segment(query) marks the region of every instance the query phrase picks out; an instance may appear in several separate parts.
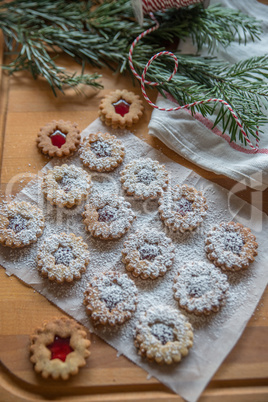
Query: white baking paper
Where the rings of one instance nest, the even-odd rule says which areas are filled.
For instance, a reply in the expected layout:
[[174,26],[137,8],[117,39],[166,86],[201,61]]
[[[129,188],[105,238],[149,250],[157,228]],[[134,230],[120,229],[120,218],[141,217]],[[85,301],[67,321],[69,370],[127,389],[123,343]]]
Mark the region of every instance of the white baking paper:
[[[37,243],[23,249],[11,249],[0,246],[0,262],[6,269],[7,274],[14,274],[46,297],[51,301],[98,335],[124,355],[188,401],[195,402],[217,369],[240,337],[266,286],[268,277],[268,251],[267,246],[268,220],[266,215],[221,187],[203,178],[174,162],[130,133],[124,130],[109,130],[112,134],[116,134],[124,143],[126,151],[125,162],[112,173],[92,173],[93,191],[110,192],[122,195],[131,203],[137,217],[129,233],[133,233],[138,228],[154,227],[165,232],[176,244],[176,254],[174,264],[164,277],[153,280],[144,280],[133,278],[139,291],[139,301],[136,313],[129,322],[116,329],[107,329],[95,330],[92,326],[83,306],[83,294],[89,280],[101,272],[115,269],[121,272],[126,272],[121,261],[121,251],[128,233],[119,240],[105,241],[92,238],[85,230],[81,217],[84,205],[69,209],[52,206],[45,201],[40,188],[43,172],[54,165],[64,163],[82,165],[77,155],[63,161],[55,159],[46,166],[37,178],[30,183],[18,194],[17,198],[38,204],[44,211],[46,223],[43,235],[39,238]],[[204,249],[205,236],[211,225],[230,220],[238,221],[251,228],[259,243],[259,255],[247,271],[229,274],[230,292],[226,304],[219,313],[206,317],[188,316],[194,328],[194,345],[187,357],[183,358],[180,364],[167,367],[148,362],[139,357],[133,342],[133,335],[140,311],[156,304],[164,304],[178,308],[178,303],[173,298],[172,285],[174,276],[180,265],[189,260],[207,260]],[[175,234],[166,229],[159,217],[157,210],[157,201],[136,201],[131,197],[125,195],[120,185],[119,172],[130,160],[149,157],[165,164],[169,172],[173,184],[187,183],[204,192],[209,206],[207,216],[201,226],[193,232],[182,234]],[[41,277],[36,268],[36,253],[45,237],[52,233],[61,233],[62,231],[82,236],[89,246],[91,260],[87,270],[82,279],[71,284],[54,284]],[[108,130],[97,120],[82,132],[83,137],[92,132]]]

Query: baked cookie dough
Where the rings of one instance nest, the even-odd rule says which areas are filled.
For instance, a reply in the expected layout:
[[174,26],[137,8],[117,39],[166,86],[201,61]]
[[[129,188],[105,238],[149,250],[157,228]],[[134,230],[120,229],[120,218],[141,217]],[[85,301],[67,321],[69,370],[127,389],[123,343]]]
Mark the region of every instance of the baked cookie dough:
[[253,262],[254,258],[257,254],[258,243],[256,242],[256,238],[252,233],[249,228],[244,227],[241,223],[230,222],[228,223],[224,222],[219,225],[214,227],[207,235],[205,243],[205,248],[208,259],[212,261],[217,266],[224,270],[236,271],[248,268],[249,264]]
[[219,311],[220,307],[225,304],[229,287],[227,276],[221,272],[222,271],[213,265],[213,264],[201,261],[193,261],[187,263],[180,268],[178,274],[175,276],[173,289],[174,293],[174,298],[179,301],[179,306],[189,313],[193,313],[196,315],[200,315],[204,314],[207,315]]
[[44,224],[45,220],[42,212],[39,208],[32,204],[24,201],[13,201],[6,204],[1,204],[0,209],[0,242],[3,246],[7,246],[13,248],[21,248],[37,241],[37,238],[41,236],[43,232]]
[[165,236],[165,234],[156,230],[146,230],[142,231],[140,230],[135,233],[130,235],[124,244],[124,247],[122,251],[123,261],[125,264],[126,270],[131,272],[134,277],[140,276],[143,280],[149,278],[154,279],[165,274],[167,270],[172,265],[175,253],[174,254],[175,247],[172,243],[171,239]]
[[33,364],[34,362],[34,369],[37,373],[41,373],[43,378],[47,378],[51,376],[54,380],[59,379],[67,380],[70,376],[78,373],[80,367],[84,366],[86,363],[86,358],[90,355],[89,348],[91,343],[89,339],[87,339],[87,335],[82,326],[75,322],[74,320],[63,317],[61,318],[57,318],[49,322],[45,322],[41,328],[37,328],[31,338],[31,342],[30,351],[31,355],[30,359]]
[[113,170],[121,164],[124,158],[125,153],[123,143],[115,136],[105,132],[105,134],[99,132],[95,134],[89,134],[89,136],[83,140],[79,152],[80,158],[85,166],[94,171],[103,172],[108,172]]
[[42,189],[44,195],[49,202],[53,205],[70,208],[81,203],[85,199],[86,199],[92,187],[91,176],[84,170],[74,165],[64,164],[60,166],[56,166],[52,169],[47,171],[43,178]]
[[76,151],[80,142],[80,132],[77,127],[77,123],[72,123],[69,121],[58,120],[60,121],[53,120],[53,121],[47,124],[41,128],[37,138],[37,146],[43,154],[47,154],[51,157],[57,156],[58,157],[70,156]]
[[125,90],[117,90],[105,96],[101,101],[99,108],[99,116],[102,121],[107,125],[113,128],[129,128],[139,121],[143,113],[144,108],[140,97],[132,92]]
[[140,356],[145,357],[150,361],[154,361],[159,364],[169,364],[181,362],[182,357],[186,356],[193,344],[193,333],[191,324],[188,322],[186,317],[178,311],[168,306],[155,306],[142,313],[138,325],[137,324],[134,343]]
[[121,171],[121,180],[122,186],[128,195],[134,196],[134,198],[143,200],[148,199],[154,199],[158,197],[162,194],[163,190],[167,188],[168,182],[168,173],[164,165],[160,165],[158,161],[153,160],[149,158],[143,159],[135,160],[126,165],[123,171]]
[[131,205],[122,197],[111,194],[94,194],[89,197],[88,202],[85,206],[85,212],[82,214],[84,223],[87,231],[94,237],[106,240],[114,239],[122,237],[129,229],[135,217],[134,213],[131,209]]
[[82,273],[84,273],[89,262],[90,253],[89,253],[87,244],[83,241],[82,237],[77,237],[72,233],[69,234],[61,233],[57,235],[55,234],[47,238],[40,247],[37,256],[37,266],[42,276],[58,283],[71,282],[75,279],[80,279]]
[[170,228],[174,231],[181,231],[179,232],[191,231],[201,224],[206,214],[207,207],[206,200],[201,191],[198,191],[194,188],[187,185],[176,185],[167,192],[163,192],[159,200],[159,211],[160,217],[166,226]]
[[84,294],[84,304],[86,307],[86,311],[94,325],[106,325],[115,326],[121,324],[130,319],[133,314],[136,310],[136,306],[138,301],[137,296],[137,289],[135,283],[125,274],[121,274],[112,270],[94,278],[91,283],[88,284],[88,287]]

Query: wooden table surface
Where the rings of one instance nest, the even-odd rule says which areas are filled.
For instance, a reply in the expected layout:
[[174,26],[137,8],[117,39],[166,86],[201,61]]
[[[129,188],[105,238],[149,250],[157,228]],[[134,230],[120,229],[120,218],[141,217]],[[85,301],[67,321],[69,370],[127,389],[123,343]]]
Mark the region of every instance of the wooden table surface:
[[[147,373],[122,356],[118,357],[116,351],[96,336],[92,336],[92,354],[87,363],[77,376],[64,383],[43,380],[34,373],[28,355],[29,336],[44,320],[66,315],[42,296],[16,278],[7,276],[4,269],[0,269],[0,402],[53,400],[68,401],[183,401],[180,397],[153,378],[147,379]],[[124,77],[113,74],[109,71],[104,69],[100,71],[105,89],[98,92],[92,89],[86,89],[86,96],[79,96],[67,89],[65,96],[60,94],[55,98],[47,83],[41,79],[35,81],[26,73],[19,74],[15,77],[9,77],[0,70],[1,89],[0,94],[0,120],[1,190],[4,195],[9,182],[13,182],[11,187],[13,195],[20,190],[49,160],[36,150],[35,139],[40,127],[53,119],[59,119],[76,121],[81,131],[98,117],[98,106],[101,98],[110,91],[119,88],[131,89],[140,94],[139,85],[133,89],[129,76]],[[268,400],[268,351],[267,347],[268,331],[268,292],[267,289],[239,341],[220,367],[199,400],[205,402],[220,401],[263,402]],[[134,133],[148,143],[161,151],[175,161],[193,170],[202,176],[230,190],[236,183],[232,180],[201,169],[176,154],[156,139],[148,136],[148,124],[152,109],[146,105],[144,118],[134,127]],[[260,192],[256,198],[256,191],[247,188],[238,194],[243,200],[250,202],[258,198],[258,207],[268,213],[268,191]],[[77,67],[70,58],[63,57],[58,61],[70,69],[74,71]],[[0,40],[0,57],[3,58],[3,46]],[[155,99],[157,93],[150,91],[150,96]]]

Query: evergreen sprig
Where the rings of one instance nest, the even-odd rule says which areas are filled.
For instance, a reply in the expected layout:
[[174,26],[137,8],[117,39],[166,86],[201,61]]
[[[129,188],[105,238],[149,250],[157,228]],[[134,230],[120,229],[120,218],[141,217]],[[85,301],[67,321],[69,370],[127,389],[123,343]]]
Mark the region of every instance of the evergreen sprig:
[[[128,51],[133,40],[142,32],[155,24],[149,17],[145,17],[143,27],[140,27],[134,18],[130,1],[122,0],[87,1],[43,0],[28,1],[16,0],[5,2],[0,0],[0,27],[3,32],[8,52],[13,55],[13,61],[5,67],[11,74],[21,70],[29,70],[35,78],[42,75],[49,83],[56,95],[56,88],[63,92],[66,85],[80,90],[81,85],[90,85],[97,88],[101,87],[98,74],[83,74],[85,62],[98,67],[106,66],[124,73],[128,71]],[[207,98],[216,97],[224,99],[231,105],[249,136],[255,136],[256,127],[262,125],[267,119],[262,109],[268,96],[267,84],[263,83],[268,76],[268,57],[251,58],[231,66],[212,57],[201,57],[196,54],[190,55],[177,54],[179,62],[179,69],[172,81],[164,83],[173,69],[173,61],[168,58],[157,59],[150,67],[146,78],[152,81],[163,82],[157,89],[164,95],[168,92],[181,104],[190,103]],[[235,40],[246,44],[248,39],[257,41],[261,32],[260,23],[238,11],[215,5],[206,9],[200,4],[177,10],[169,10],[164,13],[158,11],[155,15],[160,23],[160,28],[142,40],[135,48],[133,62],[136,70],[140,74],[151,56],[165,48],[166,43],[191,37],[199,52],[204,46],[211,53],[219,46],[227,46]],[[217,112],[215,124],[221,123],[224,131],[228,128],[232,140],[244,140],[233,118],[226,108],[212,104],[203,104],[192,108],[192,112],[198,111],[205,116]],[[82,65],[82,74],[73,74],[66,72],[64,68],[56,64],[55,56],[59,53],[59,49],[69,55]]]

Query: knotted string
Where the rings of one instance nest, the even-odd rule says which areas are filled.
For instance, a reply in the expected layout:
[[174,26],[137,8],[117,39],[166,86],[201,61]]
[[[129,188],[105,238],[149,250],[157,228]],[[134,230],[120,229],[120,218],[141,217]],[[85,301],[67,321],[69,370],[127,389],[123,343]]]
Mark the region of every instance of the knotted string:
[[[198,105],[213,102],[217,102],[222,104],[228,109],[235,120],[247,144],[256,152],[259,150],[259,134],[256,130],[256,146],[253,145],[249,139],[247,134],[243,128],[239,119],[230,105],[225,100],[216,98],[211,98],[172,108],[166,108],[160,107],[153,103],[148,97],[145,89],[145,85],[156,86],[163,84],[164,83],[152,82],[145,79],[147,71],[152,62],[159,57],[165,55],[173,58],[175,66],[173,71],[167,80],[167,82],[171,80],[177,72],[178,66],[178,59],[172,52],[166,51],[162,51],[151,57],[144,68],[142,75],[139,76],[134,67],[132,59],[133,59],[133,51],[138,42],[145,36],[151,33],[159,28],[159,24],[151,11],[148,13],[155,23],[154,26],[141,33],[133,42],[130,48],[128,58],[130,67],[134,75],[141,83],[141,91],[146,101],[154,108],[163,111],[175,111],[183,109],[187,109]],[[160,9],[165,5],[172,3],[172,7],[178,6],[180,4],[184,3],[187,5],[194,2],[193,1],[185,0],[150,0],[143,0],[143,6],[147,14],[149,10],[155,9],[156,3],[161,5]]]

